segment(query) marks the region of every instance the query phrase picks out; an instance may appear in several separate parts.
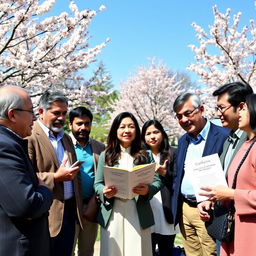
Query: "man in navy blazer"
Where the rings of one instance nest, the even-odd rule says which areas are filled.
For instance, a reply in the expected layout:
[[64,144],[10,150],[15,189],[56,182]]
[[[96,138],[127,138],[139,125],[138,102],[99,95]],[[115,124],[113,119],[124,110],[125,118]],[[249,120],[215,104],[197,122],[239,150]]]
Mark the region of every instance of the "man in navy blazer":
[[48,211],[52,202],[52,192],[38,179],[28,156],[27,142],[24,138],[30,134],[35,117],[31,100],[27,93],[21,88],[8,86],[0,88],[0,256],[23,256],[27,255],[34,256],[50,256],[50,240],[48,222]]
[[173,105],[173,109],[176,114],[176,118],[181,126],[186,132],[179,140],[178,145],[176,164],[177,164],[176,174],[173,185],[172,203],[173,215],[175,224],[180,223],[181,232],[186,255],[193,256],[212,255],[216,255],[216,246],[214,241],[208,234],[203,221],[200,218],[197,208],[197,203],[192,185],[189,177],[184,170],[185,166],[189,169],[189,160],[198,158],[216,153],[221,154],[224,142],[231,130],[213,124],[213,123],[203,117],[204,107],[201,103],[200,98],[195,94],[186,92],[177,97]]

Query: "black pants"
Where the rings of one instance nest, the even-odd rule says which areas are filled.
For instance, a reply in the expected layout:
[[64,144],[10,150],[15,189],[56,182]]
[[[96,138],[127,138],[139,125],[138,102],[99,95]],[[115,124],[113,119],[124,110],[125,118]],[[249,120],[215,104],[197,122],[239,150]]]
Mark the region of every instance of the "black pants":
[[[175,236],[176,235],[164,235],[153,233],[151,234],[152,244],[152,248],[153,256],[172,256],[172,250],[174,242]],[[158,255],[156,252],[156,245],[158,245]]]
[[52,255],[55,256],[71,256],[73,248],[75,233],[75,226],[77,218],[76,209],[76,204],[75,199],[70,199],[65,201],[64,212],[63,221],[60,233],[55,237],[51,238],[52,248]]

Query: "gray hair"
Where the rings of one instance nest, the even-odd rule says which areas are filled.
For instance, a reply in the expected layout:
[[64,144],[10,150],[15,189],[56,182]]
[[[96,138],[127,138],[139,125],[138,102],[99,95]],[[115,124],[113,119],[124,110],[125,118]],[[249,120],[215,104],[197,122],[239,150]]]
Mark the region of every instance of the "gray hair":
[[[7,120],[8,118],[8,111],[11,109],[22,109],[24,105],[24,101],[20,94],[17,91],[13,90],[9,90],[8,93],[0,93],[0,120]],[[0,92],[3,91],[7,91],[8,88],[15,88],[23,91],[27,93],[23,88],[15,86],[7,86],[9,87],[4,87],[0,88]]]
[[193,93],[186,92],[184,93],[183,93],[178,96],[174,102],[173,107],[173,111],[176,112],[177,112],[177,109],[190,99],[191,99],[192,103],[192,105],[196,108],[200,107],[201,105],[201,101],[198,95]]
[[52,104],[57,101],[59,101],[64,103],[68,105],[68,98],[62,93],[58,91],[50,92],[52,91],[46,91],[41,97],[39,101],[39,108],[46,110],[50,109]]

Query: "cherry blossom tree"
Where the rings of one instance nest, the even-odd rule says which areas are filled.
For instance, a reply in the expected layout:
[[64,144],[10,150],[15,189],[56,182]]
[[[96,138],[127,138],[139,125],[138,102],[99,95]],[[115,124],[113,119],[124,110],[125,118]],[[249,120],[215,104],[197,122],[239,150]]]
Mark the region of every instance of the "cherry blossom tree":
[[[0,0],[0,86],[11,85],[16,85],[27,89],[32,96],[37,96],[48,89],[60,89],[70,98],[72,103],[77,101],[82,102],[87,98],[92,96],[93,92],[88,89],[90,86],[90,79],[85,80],[79,71],[86,69],[91,62],[95,61],[97,56],[106,44],[107,40],[101,44],[89,49],[89,38],[88,27],[91,21],[96,15],[98,11],[90,10],[85,10],[79,11],[77,6],[74,1],[70,1],[69,7],[71,13],[63,12],[57,16],[46,16],[57,0],[47,0],[43,1],[35,0]],[[105,6],[100,6],[99,11],[103,10]]]
[[149,67],[143,66],[139,67],[134,76],[131,76],[128,80],[121,83],[120,94],[119,98],[115,104],[115,110],[112,115],[114,118],[119,112],[128,111],[134,114],[137,118],[141,127],[148,119],[156,119],[162,123],[169,135],[179,134],[182,132],[174,116],[172,109],[173,103],[176,97],[186,89],[191,89],[190,83],[184,83],[185,80],[188,81],[188,76],[179,74],[179,80],[177,79],[177,75],[169,69],[160,61],[156,63],[155,59],[149,60]]
[[200,81],[206,85],[206,90],[202,93],[207,97],[204,97],[206,103],[211,107],[214,103],[213,97],[209,97],[215,89],[226,83],[236,81],[241,81],[245,83],[249,83],[252,87],[256,88],[256,27],[253,19],[250,20],[248,25],[241,27],[240,24],[241,13],[239,12],[231,18],[230,14],[231,10],[227,8],[226,13],[221,13],[217,8],[217,6],[213,6],[214,21],[213,25],[209,25],[209,32],[206,31],[200,26],[195,23],[192,24],[196,32],[196,36],[199,42],[199,46],[189,45],[189,46],[195,54],[195,63],[191,64],[188,69],[196,73],[200,77]]

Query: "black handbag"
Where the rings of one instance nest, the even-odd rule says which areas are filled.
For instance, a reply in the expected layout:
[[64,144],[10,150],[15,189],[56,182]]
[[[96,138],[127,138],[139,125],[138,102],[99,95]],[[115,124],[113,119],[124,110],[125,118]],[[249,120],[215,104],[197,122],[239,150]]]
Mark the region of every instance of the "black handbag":
[[205,223],[208,234],[215,239],[216,239],[223,242],[230,242],[233,240],[234,236],[234,208],[233,201],[229,207],[228,207],[224,205],[220,202],[216,202],[213,207],[213,209],[210,215],[211,216],[210,220]]
[[[232,199],[228,205],[224,204],[221,203],[223,202],[218,201],[214,204],[213,208],[210,214],[210,220],[205,223],[208,234],[215,239],[216,239],[223,242],[229,242],[233,241],[234,237],[234,231],[235,225],[234,216],[235,210],[234,206],[234,202]],[[250,151],[256,140],[256,138],[255,137],[252,143],[246,152],[239,165],[234,176],[232,187],[232,189],[235,189],[236,187],[237,176],[240,169]]]

